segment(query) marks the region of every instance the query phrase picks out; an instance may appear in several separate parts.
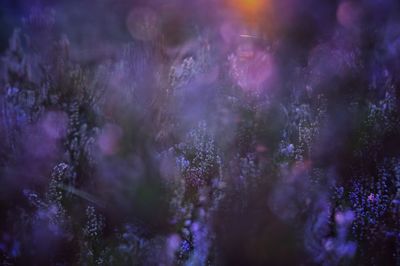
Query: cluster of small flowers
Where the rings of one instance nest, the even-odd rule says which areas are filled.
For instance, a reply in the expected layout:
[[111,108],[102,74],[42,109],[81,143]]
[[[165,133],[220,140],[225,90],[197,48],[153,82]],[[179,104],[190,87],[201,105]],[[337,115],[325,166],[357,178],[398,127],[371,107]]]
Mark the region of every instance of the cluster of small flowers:
[[66,224],[67,220],[67,212],[62,203],[63,198],[63,194],[62,187],[65,181],[68,180],[70,173],[70,166],[64,163],[58,163],[53,169],[51,175],[48,189],[46,195],[46,202],[55,210],[55,214],[50,221],[54,226],[69,226]]
[[185,168],[185,176],[190,184],[195,187],[200,187],[209,183],[211,179],[219,175],[221,160],[218,154],[216,146],[214,142],[214,138],[208,133],[206,123],[201,121],[196,128],[189,132],[186,143],[179,145],[179,148],[183,154],[184,157],[188,160],[190,165]]
[[349,199],[356,218],[353,225],[353,234],[359,237],[359,239],[367,239],[372,240],[378,236],[376,234],[382,233],[377,228],[385,226],[385,214],[389,209],[391,201],[391,196],[388,190],[388,181],[385,176],[381,176],[379,181],[369,180],[369,182],[364,183],[360,180],[354,181],[352,189],[349,194]]
[[1,60],[4,66],[4,71],[3,75],[4,79],[3,89],[0,95],[0,116],[2,121],[3,139],[4,151],[13,150],[17,144],[17,140],[21,130],[30,123],[36,120],[41,110],[40,101],[37,96],[36,86],[32,81],[31,65],[28,55],[25,54],[22,45],[22,34],[21,30],[15,30],[10,40],[10,44],[6,54]]
[[78,102],[74,101],[69,106],[69,115],[68,136],[67,145],[69,146],[68,149],[69,154],[71,159],[71,162],[75,163],[79,161],[81,150],[79,143],[80,135],[79,128],[80,130],[80,123],[79,106]]
[[128,264],[132,264],[133,262],[138,260],[140,255],[140,251],[142,250],[145,245],[145,240],[139,236],[139,231],[137,227],[131,224],[125,224],[122,229],[116,232],[117,236],[116,250],[114,252],[113,260],[118,260],[118,262],[124,264],[124,265]]
[[326,109],[325,103],[322,99],[322,101],[315,111],[306,111],[311,107],[306,107],[306,109],[301,110],[300,114],[305,114],[311,112],[312,116],[307,115],[301,116],[299,123],[298,131],[299,137],[299,147],[296,156],[300,158],[303,156],[299,155],[305,151],[309,154],[312,153],[313,141],[319,133],[320,127],[325,117]]
[[196,45],[192,48],[188,44],[189,47],[183,50],[188,53],[187,49],[194,49],[190,55],[186,56],[180,60],[179,59],[170,67],[169,74],[169,84],[172,88],[171,93],[175,93],[177,89],[183,87],[187,85],[191,82],[200,74],[200,75],[208,70],[209,70],[210,58],[210,46],[206,39],[202,38],[199,38],[200,45]]
[[47,194],[47,199],[51,202],[59,202],[63,199],[63,194],[61,188],[60,188],[65,180],[65,176],[67,171],[69,167],[67,164],[63,163],[58,163],[53,169],[50,179],[49,186]]
[[189,255],[192,250],[192,246],[189,241],[185,239],[186,240],[181,241],[179,248],[177,252],[177,259],[179,263],[179,264],[184,265],[184,262],[188,259]]
[[184,59],[180,65],[174,66],[171,67],[169,75],[170,84],[172,88],[176,88],[180,86],[183,86],[189,83],[192,78],[194,77],[197,72],[197,67],[196,62],[193,57],[188,57]]
[[373,127],[374,132],[378,133],[378,137],[382,133],[387,132],[391,132],[397,129],[399,120],[398,113],[396,106],[396,98],[393,87],[389,87],[385,94],[384,98],[376,103],[369,103],[369,108],[367,121],[367,125]]
[[282,140],[280,143],[279,148],[279,152],[283,159],[283,161],[290,161],[294,160],[295,150],[295,146],[291,143],[290,143],[286,140]]
[[83,229],[83,231],[84,235],[90,238],[95,238],[100,236],[105,226],[105,222],[104,217],[100,214],[97,213],[96,208],[92,206],[88,206],[86,209],[86,223]]
[[33,191],[28,189],[24,189],[23,192],[24,197],[28,200],[29,204],[37,208],[43,207],[47,206],[46,205],[36,192]]
[[[222,167],[222,162],[217,150],[214,139],[209,133],[205,122],[200,122],[197,127],[189,132],[185,142],[180,144],[175,147],[175,159],[177,168],[183,178],[179,177],[174,182],[174,192],[170,202],[172,208],[175,212],[173,223],[181,226],[178,232],[182,240],[179,248],[176,253],[177,263],[181,264],[192,263],[204,263],[208,255],[208,242],[211,228],[207,224],[211,209],[216,209],[220,200],[223,196]],[[252,169],[248,168],[243,170],[250,173]]]
[[394,173],[395,181],[396,194],[394,199],[392,203],[397,207],[399,207],[400,201],[400,159],[398,158],[394,158],[392,159],[393,169]]
[[62,185],[65,180],[68,169],[68,165],[64,163],[60,163],[54,167],[51,176],[48,189],[43,200],[36,192],[26,189],[22,192],[31,205],[35,207],[35,212],[32,218],[32,226],[43,226],[43,223],[47,225],[51,232],[56,235],[62,235],[66,233],[65,229],[69,226],[69,219],[67,215],[67,211],[62,204],[63,196]]
[[323,95],[318,95],[318,101],[315,107],[313,107],[309,104],[292,104],[287,108],[283,106],[282,107],[287,117],[287,124],[284,131],[282,133],[283,138],[282,139],[279,147],[279,158],[283,159],[284,163],[293,160],[300,161],[311,154],[313,146],[313,142],[318,135],[322,124],[326,116],[326,100]]
[[210,245],[210,233],[208,230],[208,226],[199,222],[194,222],[191,226],[192,235],[193,243],[193,250],[187,262],[188,265],[207,265],[206,263],[208,258]]
[[9,112],[14,112],[16,121],[18,125],[23,125],[32,121],[34,117],[33,116],[35,113],[35,105],[36,99],[35,94],[33,90],[25,89],[21,89],[14,87],[10,87],[7,89],[6,100],[10,107],[12,104],[12,108],[7,108]]
[[[81,114],[79,102],[74,101],[69,104],[69,111],[68,136],[65,141],[65,145],[70,158],[69,158],[74,168],[77,168],[82,161],[81,160],[83,157],[88,162],[93,164],[95,161],[94,149],[95,139],[98,133],[98,127],[91,128],[88,124],[84,122],[83,114]],[[71,182],[72,184],[76,181],[72,178]],[[75,178],[75,175],[71,177]]]

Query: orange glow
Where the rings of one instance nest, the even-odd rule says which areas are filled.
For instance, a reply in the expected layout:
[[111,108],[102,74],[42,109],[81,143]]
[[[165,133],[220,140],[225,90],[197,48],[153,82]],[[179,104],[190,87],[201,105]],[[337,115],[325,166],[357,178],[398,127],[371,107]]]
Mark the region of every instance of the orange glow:
[[247,19],[255,19],[267,6],[270,1],[271,0],[229,0],[231,6],[242,15]]

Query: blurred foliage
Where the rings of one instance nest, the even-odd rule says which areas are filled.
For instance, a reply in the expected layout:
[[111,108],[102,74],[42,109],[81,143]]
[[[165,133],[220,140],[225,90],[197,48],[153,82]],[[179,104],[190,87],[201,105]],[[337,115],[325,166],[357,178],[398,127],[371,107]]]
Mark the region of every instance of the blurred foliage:
[[[107,4],[92,7],[110,23],[102,39],[89,29],[85,41],[73,35],[70,40],[63,30],[78,36],[81,28],[64,26],[69,15],[60,16],[52,9],[35,7],[21,20],[20,28],[15,29],[2,56],[0,87],[0,207],[0,261],[2,265],[400,265],[400,157],[399,84],[395,59],[399,55],[398,42],[392,31],[399,15],[389,7],[399,7],[390,1],[382,1],[381,11],[388,15],[386,21],[374,12],[375,4],[366,0],[359,4],[341,6],[344,2],[325,5],[310,1],[292,14],[284,13],[272,32],[267,18],[253,21],[242,30],[225,5],[211,6],[225,11],[223,24],[211,11],[207,22],[199,14],[202,10],[198,5],[176,1],[174,5],[148,4],[147,9],[139,9],[156,25],[142,25],[131,16],[124,31],[115,15],[108,17],[105,11]],[[283,13],[284,7],[276,3],[259,8],[256,13],[271,12],[261,8],[275,8]],[[112,11],[125,17],[128,13],[121,1]],[[136,30],[144,31],[151,26],[153,31],[144,38],[135,39]],[[192,19],[178,13],[179,7],[194,14]],[[125,33],[116,38],[111,32],[113,27]],[[59,3],[56,7],[66,8],[77,3]],[[134,39],[125,44],[127,32],[131,32]],[[71,17],[79,17],[81,11],[78,7]],[[308,13],[314,4],[318,13]],[[317,23],[326,23],[325,32]],[[6,16],[1,12],[0,23]],[[293,7],[301,5],[293,0]],[[161,18],[153,16],[157,10]]]

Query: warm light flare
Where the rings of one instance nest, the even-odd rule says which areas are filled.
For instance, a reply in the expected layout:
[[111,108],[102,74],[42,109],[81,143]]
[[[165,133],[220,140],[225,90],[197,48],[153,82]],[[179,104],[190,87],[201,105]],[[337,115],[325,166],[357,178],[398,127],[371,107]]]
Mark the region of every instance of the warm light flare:
[[231,7],[235,9],[238,13],[242,15],[247,19],[254,19],[263,11],[269,6],[270,2],[270,0],[229,0]]

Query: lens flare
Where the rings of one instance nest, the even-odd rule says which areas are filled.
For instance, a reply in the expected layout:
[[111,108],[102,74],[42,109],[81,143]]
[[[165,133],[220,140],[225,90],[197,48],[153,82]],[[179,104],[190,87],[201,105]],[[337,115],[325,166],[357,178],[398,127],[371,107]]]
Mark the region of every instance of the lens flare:
[[257,19],[260,18],[261,12],[265,11],[270,5],[270,0],[228,0],[230,6],[247,20],[252,20],[252,21]]

